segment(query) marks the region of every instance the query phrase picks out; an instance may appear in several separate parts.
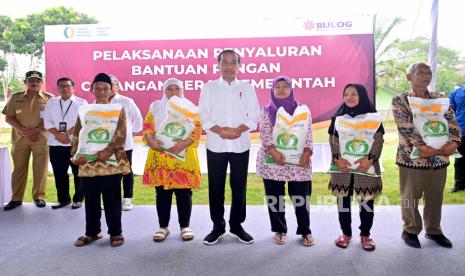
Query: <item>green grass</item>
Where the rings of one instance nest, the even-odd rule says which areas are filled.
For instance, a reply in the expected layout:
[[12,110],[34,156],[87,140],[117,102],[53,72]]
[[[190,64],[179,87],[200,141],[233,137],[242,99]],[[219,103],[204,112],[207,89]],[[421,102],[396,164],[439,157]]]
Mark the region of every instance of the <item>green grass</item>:
[[[394,122],[385,122],[384,125],[386,130],[384,147],[382,157],[382,162],[384,169],[382,176],[383,182],[383,195],[378,199],[384,204],[391,204],[395,205],[399,204],[399,198],[398,169],[395,163],[395,158],[397,143],[397,132]],[[335,199],[326,188],[329,181],[329,175],[321,173],[313,173],[312,198],[312,204],[333,204]],[[264,192],[262,179],[253,174],[249,174],[247,186],[247,204],[256,205],[260,205],[264,203]],[[135,176],[134,196],[133,200],[135,204],[154,204],[154,188],[141,185],[141,176]],[[453,194],[446,192],[453,187],[453,177],[454,169],[452,163],[448,168],[448,176],[444,196],[444,204],[465,204],[465,192],[455,193]],[[193,191],[193,204],[208,204],[208,188],[207,175],[202,175],[202,181],[201,188]],[[53,174],[49,174],[46,195],[46,200],[52,202],[56,202],[56,190],[54,186]],[[325,143],[329,140],[325,129],[322,129],[314,131],[314,143]],[[32,187],[32,172],[31,165],[28,180],[24,201],[32,201],[31,191]],[[10,135],[9,130],[0,130],[0,145],[8,145],[10,142]],[[228,183],[226,186],[226,204],[230,204],[231,200],[231,195]],[[226,182],[229,183],[229,178]]]
[[389,110],[391,105],[392,99],[393,97],[397,95],[395,92],[383,87],[378,87],[376,95],[376,108],[379,110]]

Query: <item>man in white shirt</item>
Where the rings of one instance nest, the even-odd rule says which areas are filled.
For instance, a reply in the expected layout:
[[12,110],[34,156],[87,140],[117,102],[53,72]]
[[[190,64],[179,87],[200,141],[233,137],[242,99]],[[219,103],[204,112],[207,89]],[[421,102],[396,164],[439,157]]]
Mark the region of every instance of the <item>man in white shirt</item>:
[[222,76],[217,80],[209,82],[202,89],[199,102],[200,115],[203,127],[207,134],[206,142],[209,190],[210,215],[214,225],[212,232],[205,237],[204,243],[208,245],[217,243],[224,236],[226,224],[224,218],[224,199],[225,183],[228,163],[230,167],[230,184],[232,192],[232,200],[229,223],[230,227],[230,234],[244,243],[253,243],[253,239],[241,226],[246,217],[246,188],[250,143],[250,131],[256,130],[260,109],[254,88],[247,82],[239,81],[236,77],[239,68],[240,56],[232,50],[225,50],[218,55],[218,65]]
[[[124,148],[126,153],[132,168],[132,155],[134,144],[133,134],[142,131],[142,127],[143,119],[140,111],[132,98],[118,94],[120,82],[115,76],[110,75],[112,82],[112,93],[110,97],[110,104],[118,103],[122,104],[123,108],[126,113],[126,131],[126,140]],[[131,167],[131,173],[123,176],[123,193],[122,210],[127,211],[131,210],[135,207],[132,203],[134,180],[133,173]]]
[[84,197],[81,185],[81,179],[78,175],[78,167],[70,162],[71,139],[78,116],[78,109],[80,105],[88,104],[86,100],[74,96],[74,81],[68,77],[63,77],[57,80],[57,87],[60,95],[48,101],[44,110],[44,127],[52,134],[48,136],[49,153],[54,175],[58,202],[54,205],[52,205],[52,209],[58,209],[70,204],[71,200],[69,189],[69,178],[68,171],[70,165],[74,176],[75,192],[73,198],[72,209],[77,209],[81,207]]

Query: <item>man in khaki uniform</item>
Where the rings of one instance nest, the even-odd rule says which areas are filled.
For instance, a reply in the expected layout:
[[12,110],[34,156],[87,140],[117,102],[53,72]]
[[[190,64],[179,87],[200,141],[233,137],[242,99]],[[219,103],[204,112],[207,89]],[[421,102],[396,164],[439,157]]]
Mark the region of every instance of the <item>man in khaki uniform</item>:
[[42,73],[37,71],[28,71],[24,82],[27,87],[26,91],[14,93],[6,105],[2,112],[6,117],[6,122],[10,124],[13,128],[12,133],[12,151],[11,151],[14,167],[12,175],[12,189],[13,195],[11,201],[3,207],[5,211],[13,209],[23,204],[22,203],[27,181],[29,160],[32,152],[33,162],[33,186],[32,191],[34,202],[40,208],[45,207],[46,203],[44,199],[47,177],[47,168],[49,159],[49,155],[47,143],[47,133],[44,128],[43,117],[44,108],[48,100],[54,96],[52,94],[42,91],[43,83]]

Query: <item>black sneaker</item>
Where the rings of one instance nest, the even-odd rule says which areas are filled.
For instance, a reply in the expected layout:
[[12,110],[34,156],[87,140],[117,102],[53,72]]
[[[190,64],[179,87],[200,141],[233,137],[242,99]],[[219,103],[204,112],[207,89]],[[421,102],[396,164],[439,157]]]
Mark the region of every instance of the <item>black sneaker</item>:
[[4,211],[8,211],[13,209],[17,207],[22,205],[22,201],[11,201],[6,205],[4,207]]
[[442,234],[434,234],[436,235],[431,234],[427,234],[426,233],[425,238],[433,240],[441,246],[447,248],[452,248],[452,244],[450,240]]
[[242,229],[238,231],[230,231],[230,236],[237,238],[240,242],[244,243],[249,244],[253,243],[254,241],[253,237],[246,232]]
[[36,199],[38,200],[34,200],[35,205],[39,208],[43,208],[47,205],[46,204],[45,200],[41,199]]
[[417,248],[421,248],[421,245],[418,238],[418,235],[412,234],[405,231],[402,232],[402,237],[407,245],[411,247]]
[[204,239],[204,244],[208,245],[212,245],[217,243],[218,241],[222,239],[225,233],[224,229],[223,231],[217,230],[212,230]]
[[80,201],[76,202],[73,202],[72,207],[70,208],[74,209],[78,209],[82,207],[82,202],[78,202]]

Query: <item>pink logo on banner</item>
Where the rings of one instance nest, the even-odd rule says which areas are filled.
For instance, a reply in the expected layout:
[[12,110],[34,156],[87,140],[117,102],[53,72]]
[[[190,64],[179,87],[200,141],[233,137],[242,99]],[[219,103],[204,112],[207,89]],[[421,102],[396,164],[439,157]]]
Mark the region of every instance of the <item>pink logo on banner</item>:
[[90,84],[96,73],[104,72],[117,76],[121,83],[121,94],[133,98],[145,116],[151,103],[162,97],[162,84],[167,78],[176,77],[184,82],[186,96],[197,104],[201,89],[206,82],[220,77],[217,65],[217,54],[226,47],[236,49],[242,57],[238,79],[248,81],[255,87],[261,107],[269,103],[271,82],[275,76],[283,74],[292,78],[296,98],[299,102],[307,104],[312,112],[314,122],[328,120],[342,102],[342,89],[348,83],[360,83],[366,86],[372,99],[374,94],[373,38],[371,34],[350,35],[260,38],[162,40],[140,41],[89,42],[45,42],[47,90],[56,92],[55,83],[58,78],[67,76],[75,80],[77,96],[93,101],[90,91]]

